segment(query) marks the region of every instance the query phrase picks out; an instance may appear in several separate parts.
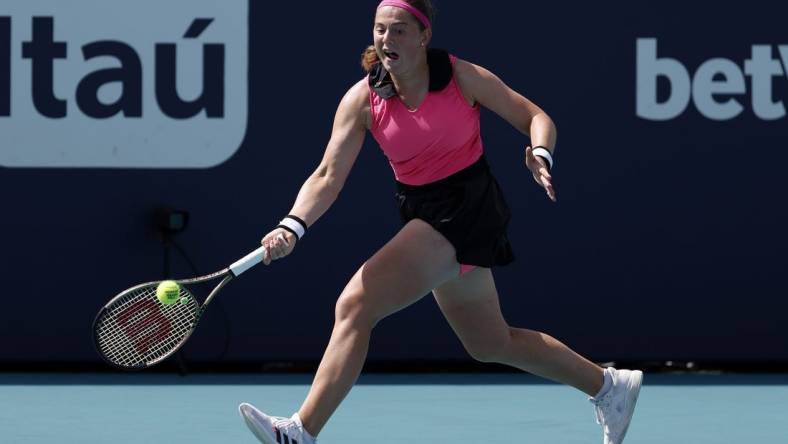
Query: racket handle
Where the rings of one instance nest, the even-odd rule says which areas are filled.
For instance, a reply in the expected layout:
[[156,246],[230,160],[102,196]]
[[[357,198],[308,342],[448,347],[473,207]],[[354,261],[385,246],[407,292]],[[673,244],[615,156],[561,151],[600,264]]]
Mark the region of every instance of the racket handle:
[[268,255],[266,247],[262,246],[260,247],[234,263],[229,267],[234,276],[237,276],[263,261]]

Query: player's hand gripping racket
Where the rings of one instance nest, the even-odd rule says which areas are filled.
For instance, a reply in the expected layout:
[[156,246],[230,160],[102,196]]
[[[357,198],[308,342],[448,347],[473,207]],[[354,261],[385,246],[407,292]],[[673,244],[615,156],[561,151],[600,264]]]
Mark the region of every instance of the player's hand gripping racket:
[[[188,339],[207,306],[225,284],[245,271],[267,258],[268,253],[265,247],[260,247],[223,270],[204,276],[176,281],[180,286],[180,299],[186,298],[185,303],[179,303],[164,305],[157,298],[156,291],[160,281],[151,282],[138,285],[123,291],[108,302],[99,312],[94,321],[94,339],[97,350],[104,360],[112,365],[125,370],[138,370],[150,367],[164,360],[176,352]],[[201,305],[186,286],[192,284],[203,283],[215,280],[219,281]]]

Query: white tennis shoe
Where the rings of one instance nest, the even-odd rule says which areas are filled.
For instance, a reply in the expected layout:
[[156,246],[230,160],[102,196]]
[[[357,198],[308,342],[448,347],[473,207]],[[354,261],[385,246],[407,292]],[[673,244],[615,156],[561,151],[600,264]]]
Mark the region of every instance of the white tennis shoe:
[[247,426],[262,444],[315,444],[316,440],[304,428],[297,412],[290,418],[277,417],[269,416],[259,410],[252,405],[247,403],[243,403],[239,405],[239,411]]
[[595,407],[597,423],[603,426],[603,444],[621,444],[626,434],[631,421],[641,386],[643,375],[641,371],[617,370],[611,367],[604,370],[611,376],[612,383],[608,391],[597,399],[592,397],[588,399]]

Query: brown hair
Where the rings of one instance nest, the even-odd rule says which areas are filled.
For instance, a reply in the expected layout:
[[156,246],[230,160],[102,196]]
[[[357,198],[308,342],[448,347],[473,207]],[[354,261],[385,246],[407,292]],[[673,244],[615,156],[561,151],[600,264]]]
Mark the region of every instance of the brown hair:
[[[403,0],[417,9],[429,18],[430,23],[434,22],[436,11],[430,0]],[[370,71],[374,65],[380,61],[376,51],[374,45],[369,45],[362,54],[361,61],[361,65],[366,72]],[[417,20],[420,29],[422,32],[425,28],[421,22]]]

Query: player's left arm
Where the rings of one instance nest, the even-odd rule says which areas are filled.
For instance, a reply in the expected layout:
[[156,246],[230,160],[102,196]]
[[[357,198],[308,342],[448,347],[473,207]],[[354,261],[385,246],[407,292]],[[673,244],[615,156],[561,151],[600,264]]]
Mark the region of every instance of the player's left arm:
[[552,185],[552,180],[546,160],[539,156],[533,155],[531,146],[541,146],[554,153],[557,135],[556,128],[552,120],[540,107],[509,87],[499,78],[487,69],[463,60],[457,59],[454,65],[456,79],[465,97],[473,103],[478,103],[494,112],[531,139],[532,145],[526,147],[525,160],[526,165],[533,175],[536,182],[543,187],[551,200],[556,201],[555,192]]

